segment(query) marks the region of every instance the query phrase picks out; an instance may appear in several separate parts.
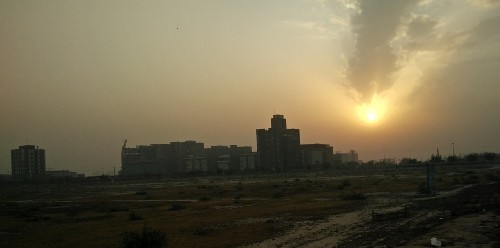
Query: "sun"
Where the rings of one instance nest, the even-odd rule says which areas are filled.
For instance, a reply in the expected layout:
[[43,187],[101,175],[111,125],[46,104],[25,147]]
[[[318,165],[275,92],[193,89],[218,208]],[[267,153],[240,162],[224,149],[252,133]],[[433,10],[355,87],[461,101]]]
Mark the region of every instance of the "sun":
[[367,121],[371,122],[375,122],[377,119],[377,115],[375,111],[371,111],[367,113],[366,116]]
[[362,121],[368,124],[372,124],[379,123],[384,115],[386,108],[385,102],[376,96],[374,96],[371,101],[372,102],[366,103],[364,103],[358,106],[358,115]]

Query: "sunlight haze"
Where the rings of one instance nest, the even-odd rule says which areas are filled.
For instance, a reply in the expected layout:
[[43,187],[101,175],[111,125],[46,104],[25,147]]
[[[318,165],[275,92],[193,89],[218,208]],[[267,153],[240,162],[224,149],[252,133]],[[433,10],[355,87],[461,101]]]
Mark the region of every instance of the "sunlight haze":
[[263,1],[181,1],[77,0],[71,1],[3,0],[0,4],[0,174],[10,174],[10,150],[22,145],[33,144],[46,150],[47,169],[67,169],[90,175],[106,173],[120,166],[120,151],[125,138],[130,146],[167,143],[174,141],[195,140],[208,146],[232,144],[256,148],[256,129],[269,127],[273,113],[284,114],[289,128],[300,129],[301,144],[322,143],[333,145],[334,152],[356,150],[361,160],[410,157],[427,160],[438,148],[444,154],[452,154],[452,142],[457,155],[472,152],[500,152],[500,5],[499,1],[463,0],[416,1],[285,0]]

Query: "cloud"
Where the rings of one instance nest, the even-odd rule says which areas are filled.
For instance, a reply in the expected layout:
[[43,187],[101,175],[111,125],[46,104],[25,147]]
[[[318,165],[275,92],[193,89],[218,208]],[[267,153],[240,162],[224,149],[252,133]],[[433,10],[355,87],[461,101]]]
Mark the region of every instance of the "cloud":
[[410,98],[416,101],[421,108],[429,110],[444,108],[449,110],[453,108],[453,103],[461,102],[461,109],[443,113],[459,118],[460,113],[468,112],[477,118],[484,118],[488,115],[479,111],[471,111],[471,109],[479,108],[499,113],[496,106],[500,105],[500,98],[495,96],[496,92],[500,92],[498,81],[500,77],[500,45],[497,41],[500,37],[500,16],[485,19],[473,27],[455,34],[443,35],[438,52],[446,55],[439,58],[435,66],[428,69],[420,79],[420,84],[412,93]]
[[[360,100],[364,102],[369,101],[373,96],[382,92],[390,88],[393,83],[391,76],[397,71],[398,67],[397,65],[398,57],[391,46],[391,41],[397,36],[398,30],[402,25],[412,6],[416,5],[417,1],[362,0],[358,2],[359,11],[351,17],[352,32],[355,38],[356,45],[354,54],[350,57],[348,62],[347,77],[350,81],[350,85],[359,93]],[[419,32],[422,27],[417,25],[415,32]]]
[[486,9],[491,8],[496,6],[494,5],[498,5],[500,4],[500,0],[469,0],[469,4],[470,2],[473,6],[477,6],[477,7]]
[[438,22],[435,20],[433,20],[427,16],[415,16],[409,23],[407,27],[407,34],[412,37],[415,38],[424,38],[428,36],[432,33],[433,33],[436,26]]
[[496,44],[498,40],[491,40],[500,36],[500,16],[495,17],[487,19],[482,21],[476,26],[467,32],[464,33],[470,37],[466,41],[462,46],[471,48],[492,41]]

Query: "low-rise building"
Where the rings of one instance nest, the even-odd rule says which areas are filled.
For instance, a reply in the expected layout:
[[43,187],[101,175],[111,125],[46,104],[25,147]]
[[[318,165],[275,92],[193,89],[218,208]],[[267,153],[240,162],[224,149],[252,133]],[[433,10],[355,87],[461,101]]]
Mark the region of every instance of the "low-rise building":
[[251,153],[247,154],[240,154],[239,159],[239,170],[242,171],[249,171],[256,170],[258,167],[258,154],[256,153]]
[[80,174],[76,172],[74,172],[67,170],[48,170],[50,171],[46,171],[46,178],[49,179],[68,178],[84,178],[85,176],[84,174]]
[[340,152],[336,152],[333,156],[333,163],[336,164],[355,163],[359,163],[358,154],[355,150],[349,150],[351,151],[346,153]]
[[333,147],[327,144],[301,144],[301,150],[303,165],[307,168],[320,168],[331,165],[332,161],[333,153]]
[[208,159],[205,157],[190,157],[185,159],[185,171],[188,172],[208,172]]

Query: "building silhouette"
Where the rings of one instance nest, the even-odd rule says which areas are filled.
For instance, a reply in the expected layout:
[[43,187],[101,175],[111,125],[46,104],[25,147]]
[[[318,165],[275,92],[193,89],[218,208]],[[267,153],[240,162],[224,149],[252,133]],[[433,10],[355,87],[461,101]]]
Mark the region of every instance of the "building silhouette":
[[257,143],[257,151],[259,158],[261,169],[281,170],[280,171],[291,169],[302,168],[300,145],[300,129],[287,129],[286,120],[283,115],[273,115],[271,122],[271,128],[267,129],[256,129]]
[[49,170],[45,172],[45,175],[46,179],[66,179],[81,178],[85,178],[85,175],[83,174],[79,174],[79,173],[67,170]]
[[126,141],[123,146],[121,154],[122,166],[121,175],[170,175],[178,172],[182,172],[185,159],[188,157],[198,157],[203,155],[204,144],[193,141],[186,141],[182,142],[171,142],[168,144],[139,145],[134,148],[126,147]]
[[348,152],[336,152],[333,156],[333,163],[336,164],[357,163],[359,162],[358,156],[359,156],[357,152],[355,150],[351,150]]
[[318,169],[327,167],[331,165],[333,157],[333,147],[327,144],[300,144],[302,156],[303,165],[307,168],[313,168]]
[[45,162],[45,149],[39,149],[38,146],[32,145],[19,146],[19,148],[11,150],[12,179],[16,180],[20,180],[43,179],[45,176],[46,165]]
[[209,148],[205,148],[205,155],[208,159],[209,167],[211,171],[237,171],[241,170],[240,167],[240,155],[247,155],[252,154],[252,148],[249,146],[245,146],[239,147],[235,145],[225,146],[218,145],[220,146],[212,146]]
[[235,145],[225,146],[213,146],[209,148],[204,148],[204,143],[200,143],[195,141],[184,141],[182,142],[171,142],[168,144],[162,144],[140,145],[134,148],[126,147],[126,142],[124,143],[121,154],[122,162],[122,166],[121,175],[130,176],[169,176],[178,173],[206,172],[210,173],[214,172],[235,171],[255,169],[256,165],[255,153],[252,153],[252,148],[248,146],[239,147]]

